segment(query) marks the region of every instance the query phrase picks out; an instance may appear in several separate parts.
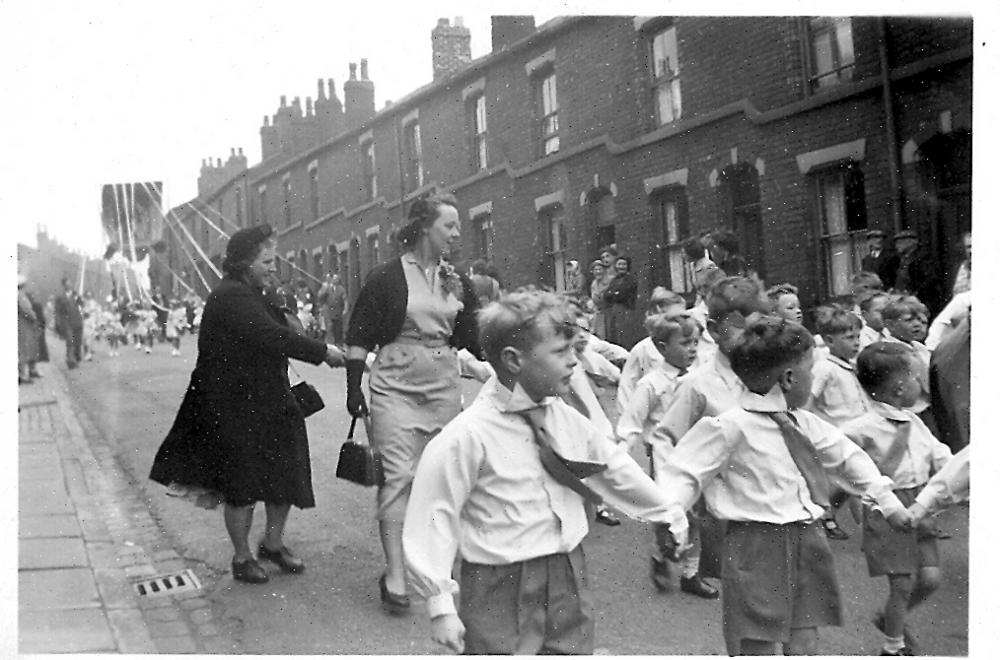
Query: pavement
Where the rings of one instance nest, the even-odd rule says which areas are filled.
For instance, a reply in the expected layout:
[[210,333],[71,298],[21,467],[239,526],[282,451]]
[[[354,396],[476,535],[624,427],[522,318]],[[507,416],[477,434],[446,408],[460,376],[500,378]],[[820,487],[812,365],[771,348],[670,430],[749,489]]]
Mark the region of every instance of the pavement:
[[239,653],[242,649],[216,620],[217,609],[206,591],[214,577],[204,568],[181,557],[150,515],[147,502],[119,464],[112,449],[91,422],[74,407],[62,367],[50,362],[37,365],[42,377],[18,388],[18,498],[18,649],[20,653]]

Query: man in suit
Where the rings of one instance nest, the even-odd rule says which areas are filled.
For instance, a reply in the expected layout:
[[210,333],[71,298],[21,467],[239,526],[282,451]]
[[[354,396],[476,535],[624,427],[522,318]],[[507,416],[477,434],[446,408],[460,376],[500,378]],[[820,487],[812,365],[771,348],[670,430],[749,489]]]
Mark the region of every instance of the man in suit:
[[62,282],[64,290],[55,300],[54,305],[56,320],[56,331],[65,340],[67,366],[72,369],[77,367],[82,358],[82,348],[83,318],[81,312],[82,303],[79,296],[73,289],[69,281],[64,278]]
[[917,233],[913,230],[904,230],[897,233],[892,240],[899,257],[899,264],[894,282],[886,284],[901,293],[909,293],[918,297],[928,308],[931,319],[940,312],[943,306],[941,298],[941,275],[929,253],[920,246]]
[[867,232],[867,236],[869,252],[862,260],[862,269],[877,274],[882,281],[883,286],[887,289],[894,285],[899,264],[899,256],[893,249],[884,247],[885,231],[875,229]]

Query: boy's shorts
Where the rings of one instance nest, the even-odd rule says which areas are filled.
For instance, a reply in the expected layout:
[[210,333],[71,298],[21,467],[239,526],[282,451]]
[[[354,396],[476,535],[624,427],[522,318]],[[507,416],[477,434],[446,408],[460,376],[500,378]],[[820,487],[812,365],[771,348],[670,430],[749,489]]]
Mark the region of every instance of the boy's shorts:
[[594,621],[592,615],[592,603],[588,590],[585,557],[581,545],[570,552],[548,555],[506,565],[485,565],[462,561],[460,571],[460,593],[459,616],[465,627],[465,655],[520,655],[551,654],[561,655],[592,654],[594,646]]
[[792,523],[783,525],[758,522],[727,521],[722,556],[722,586],[723,628],[728,654],[740,654],[740,639],[750,639],[787,644],[794,629],[841,625],[841,605],[833,558],[825,535],[817,523]]
[[[919,524],[916,529],[906,530],[897,530],[892,528],[882,513],[866,507],[864,511],[862,549],[866,557],[869,573],[872,577],[896,574],[912,574],[925,567],[935,567],[939,565],[939,556],[935,524],[932,519],[926,519]],[[905,507],[910,506],[922,488],[916,487],[893,491]]]

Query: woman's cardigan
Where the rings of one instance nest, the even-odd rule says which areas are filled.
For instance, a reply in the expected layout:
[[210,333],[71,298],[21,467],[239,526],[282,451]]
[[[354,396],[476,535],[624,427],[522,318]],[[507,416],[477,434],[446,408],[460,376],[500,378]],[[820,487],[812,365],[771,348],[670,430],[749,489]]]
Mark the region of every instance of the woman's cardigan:
[[[401,259],[394,259],[371,270],[351,312],[346,341],[347,346],[360,346],[370,351],[393,342],[399,336],[404,324],[408,299],[408,289]],[[465,348],[479,359],[477,315],[478,301],[473,285],[466,276],[459,274],[463,287],[462,295],[463,309],[458,312],[449,344],[456,348]]]

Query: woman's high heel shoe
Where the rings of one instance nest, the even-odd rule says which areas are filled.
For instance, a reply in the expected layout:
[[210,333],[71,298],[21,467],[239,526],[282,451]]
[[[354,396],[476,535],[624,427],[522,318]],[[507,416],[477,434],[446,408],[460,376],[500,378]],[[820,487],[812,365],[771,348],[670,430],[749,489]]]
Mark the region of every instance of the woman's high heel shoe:
[[383,605],[390,614],[398,615],[406,613],[409,609],[411,603],[409,598],[406,594],[401,595],[390,592],[386,585],[386,576],[384,573],[379,579],[380,598]]

